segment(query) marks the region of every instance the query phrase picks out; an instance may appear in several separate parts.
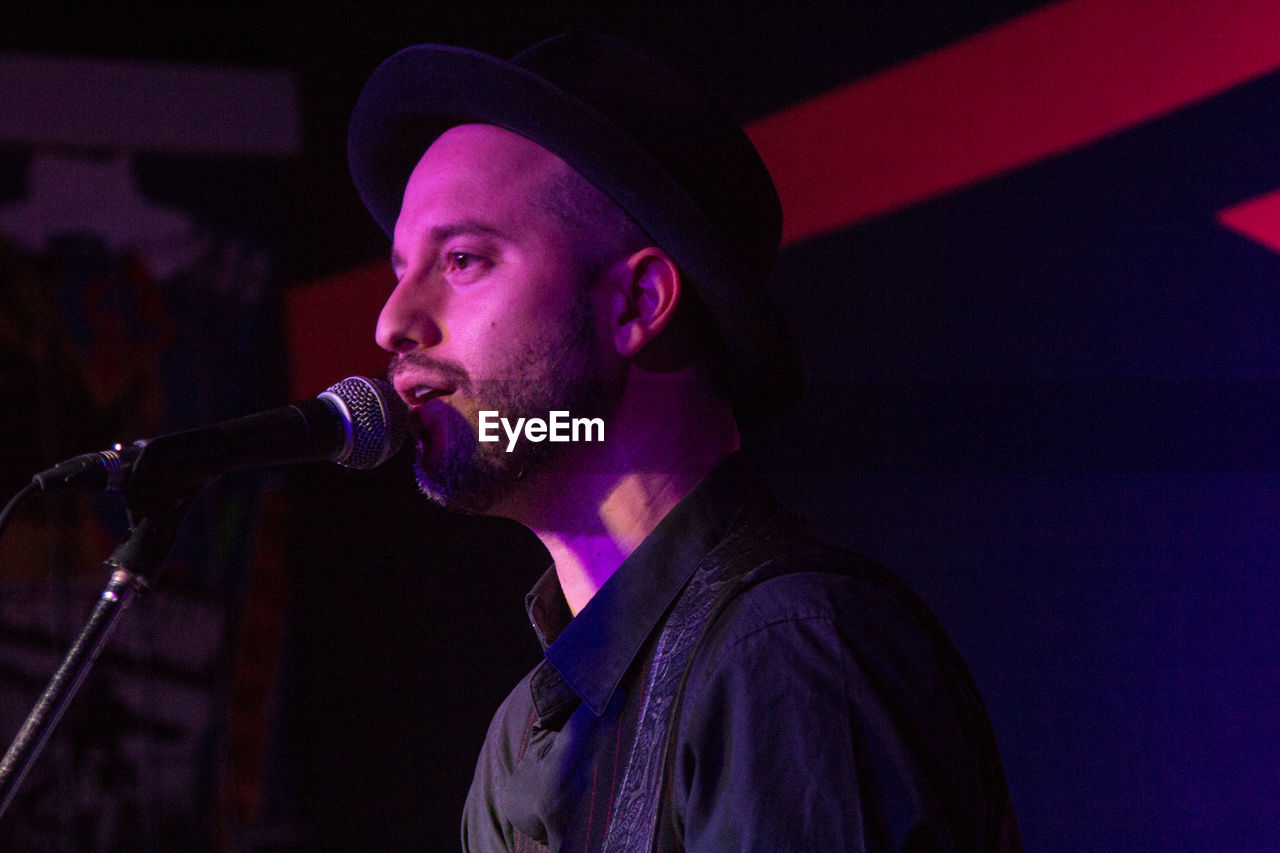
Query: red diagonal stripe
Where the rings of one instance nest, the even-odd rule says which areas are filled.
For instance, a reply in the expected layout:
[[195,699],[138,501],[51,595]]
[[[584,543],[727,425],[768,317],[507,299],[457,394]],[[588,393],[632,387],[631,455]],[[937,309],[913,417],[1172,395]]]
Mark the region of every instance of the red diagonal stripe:
[[1275,251],[1280,253],[1280,189],[1246,201],[1219,212],[1217,218],[1223,225]]
[[1231,0],[1227,2],[1139,2],[1135,0],[1070,0],[1043,9],[756,122],[747,128],[778,183],[785,215],[784,242],[794,242],[882,214],[1078,146],[1213,95],[1280,67],[1280,4],[1274,0]]

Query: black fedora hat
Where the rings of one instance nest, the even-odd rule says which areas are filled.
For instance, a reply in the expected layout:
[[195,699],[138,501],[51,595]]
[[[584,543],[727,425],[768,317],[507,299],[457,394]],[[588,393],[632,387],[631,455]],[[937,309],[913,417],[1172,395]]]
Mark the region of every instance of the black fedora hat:
[[705,305],[728,356],[732,397],[740,418],[754,420],[789,409],[804,391],[801,357],[768,291],[781,231],[781,212],[776,190],[762,161],[741,127],[718,106],[659,62],[616,38],[572,30],[536,45],[507,61],[474,50],[429,44],[405,48],[382,63],[367,82],[354,108],[348,139],[348,159],[355,185],[373,217],[389,236],[393,231],[408,178],[423,152],[440,133],[454,125],[472,122],[492,124],[520,134],[559,156],[626,211],[681,267]]

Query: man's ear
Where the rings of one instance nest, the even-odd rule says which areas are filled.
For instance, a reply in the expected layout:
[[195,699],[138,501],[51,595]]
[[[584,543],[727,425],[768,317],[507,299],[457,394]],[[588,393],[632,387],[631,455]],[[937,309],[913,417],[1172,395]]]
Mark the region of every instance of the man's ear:
[[616,267],[612,279],[613,287],[610,316],[614,346],[618,354],[624,357],[634,357],[667,327],[671,321],[681,297],[683,284],[679,270],[674,262],[667,254],[657,247],[647,247],[634,253]]

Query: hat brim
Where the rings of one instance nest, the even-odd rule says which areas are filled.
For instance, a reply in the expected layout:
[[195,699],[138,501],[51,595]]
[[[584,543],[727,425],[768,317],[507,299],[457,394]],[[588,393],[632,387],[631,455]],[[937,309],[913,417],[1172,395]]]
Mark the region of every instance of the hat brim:
[[406,48],[386,60],[369,79],[354,108],[348,135],[348,161],[355,185],[371,214],[387,235],[392,236],[407,181],[426,148],[449,127],[470,122],[492,124],[522,135],[557,155],[626,211],[690,277],[728,353],[731,391],[739,416],[749,420],[791,408],[804,390],[800,355],[765,288],[745,286],[770,272],[745,269],[722,236],[662,165],[605,115],[532,71],[480,52],[452,46],[427,44]]

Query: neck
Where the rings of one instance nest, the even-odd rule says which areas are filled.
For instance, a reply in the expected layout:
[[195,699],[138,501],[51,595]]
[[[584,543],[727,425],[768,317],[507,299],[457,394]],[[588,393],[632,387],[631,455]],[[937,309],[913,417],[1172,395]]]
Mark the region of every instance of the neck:
[[727,405],[704,402],[695,406],[672,406],[671,394],[662,394],[662,399],[624,399],[614,416],[606,421],[606,441],[596,444],[570,445],[554,469],[538,473],[506,513],[531,528],[550,553],[571,612],[577,614],[666,515],[719,461],[738,448],[739,435]]

